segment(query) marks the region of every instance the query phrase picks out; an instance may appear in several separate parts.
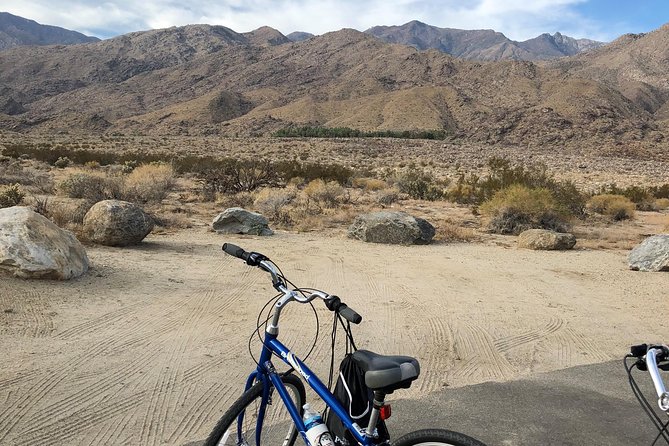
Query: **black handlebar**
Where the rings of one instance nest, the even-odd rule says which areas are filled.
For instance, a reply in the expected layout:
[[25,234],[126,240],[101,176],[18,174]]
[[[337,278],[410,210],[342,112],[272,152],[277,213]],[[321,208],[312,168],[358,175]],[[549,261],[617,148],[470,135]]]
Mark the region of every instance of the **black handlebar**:
[[229,243],[224,243],[222,248],[224,252],[245,261],[248,265],[253,266],[259,266],[260,262],[264,260],[268,260],[268,258],[262,254],[255,252],[247,252],[242,248],[236,245]]
[[344,304],[338,296],[330,296],[330,298],[325,301],[328,309],[336,312],[350,322],[355,324],[359,324],[362,320],[362,316],[357,313],[356,311]]

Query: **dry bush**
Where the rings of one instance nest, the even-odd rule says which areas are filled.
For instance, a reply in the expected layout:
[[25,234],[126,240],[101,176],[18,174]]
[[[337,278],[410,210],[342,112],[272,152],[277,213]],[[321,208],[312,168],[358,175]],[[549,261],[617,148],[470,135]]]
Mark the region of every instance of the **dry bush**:
[[50,193],[53,191],[53,180],[51,175],[48,171],[48,166],[42,163],[32,161],[30,166],[24,167],[20,161],[5,157],[0,158],[0,185],[17,184],[23,185],[25,189],[30,189],[37,192]]
[[283,189],[265,188],[260,190],[257,194],[254,203],[256,209],[273,222],[281,225],[288,226],[293,222],[287,207],[296,200],[299,191],[294,187],[287,187]]
[[376,197],[376,201],[380,204],[386,206],[392,205],[400,200],[400,191],[396,188],[388,188],[378,191]]
[[254,200],[252,193],[248,192],[237,192],[239,193],[227,194],[217,194],[216,205],[223,208],[229,208],[236,207],[247,208],[253,204]]
[[662,210],[669,209],[669,198],[660,198],[655,201],[655,205],[658,210]]
[[468,228],[460,226],[459,223],[448,221],[437,226],[435,238],[442,241],[449,242],[471,242],[478,239],[476,232],[473,228]]
[[55,200],[45,200],[41,206],[44,209],[40,213],[48,218],[58,226],[69,229],[75,228],[83,224],[84,217],[88,211],[95,203],[92,201],[84,199],[74,200]]
[[588,201],[586,207],[589,211],[606,216],[615,221],[619,221],[634,218],[636,205],[628,198],[622,195],[610,194],[601,194],[591,197]]
[[326,182],[320,179],[317,179],[312,181],[304,187],[303,193],[306,197],[307,201],[307,207],[310,208],[312,203],[319,208],[332,208],[336,206],[338,202],[346,201],[348,196],[345,188],[335,181]]
[[125,179],[124,190],[124,196],[130,201],[145,203],[152,202],[159,202],[163,200],[175,185],[175,173],[173,167],[168,164],[145,164],[135,168]]
[[57,189],[61,194],[70,198],[80,198],[95,202],[107,199],[118,199],[123,197],[122,188],[123,185],[121,177],[107,177],[104,173],[80,172],[74,172],[57,184]]
[[380,179],[372,178],[354,178],[352,181],[352,186],[356,188],[360,188],[366,191],[379,191],[388,188],[388,183]]
[[19,184],[13,184],[11,185],[6,185],[0,186],[0,208],[5,208],[19,205],[23,201],[25,194]]
[[569,228],[569,216],[568,211],[561,207],[548,189],[542,188],[533,189],[520,185],[513,185],[495,193],[492,198],[482,204],[480,210],[483,215],[489,218],[489,230],[495,233],[516,235],[525,230],[535,228],[540,228],[566,232]]

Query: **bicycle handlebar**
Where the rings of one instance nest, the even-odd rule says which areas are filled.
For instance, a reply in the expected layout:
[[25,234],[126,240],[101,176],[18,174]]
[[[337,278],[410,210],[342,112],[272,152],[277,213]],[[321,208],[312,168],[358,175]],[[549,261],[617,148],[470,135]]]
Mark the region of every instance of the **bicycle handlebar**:
[[222,247],[223,251],[246,262],[249,266],[257,266],[271,274],[274,287],[285,295],[301,303],[307,303],[316,298],[320,298],[324,300],[326,306],[329,310],[337,313],[350,322],[358,325],[362,320],[362,316],[342,302],[339,297],[315,291],[310,296],[305,299],[300,297],[293,291],[288,290],[283,279],[279,274],[276,268],[271,262],[269,258],[260,253],[254,252],[248,252],[236,245],[229,243],[224,243]]
[[638,358],[637,367],[641,370],[647,370],[650,375],[658,397],[658,404],[661,410],[669,413],[669,394],[666,389],[664,383],[660,374],[660,370],[665,370],[669,369],[669,361],[666,365],[661,363],[669,360],[669,348],[665,345],[652,345],[643,344],[630,347],[630,356]]

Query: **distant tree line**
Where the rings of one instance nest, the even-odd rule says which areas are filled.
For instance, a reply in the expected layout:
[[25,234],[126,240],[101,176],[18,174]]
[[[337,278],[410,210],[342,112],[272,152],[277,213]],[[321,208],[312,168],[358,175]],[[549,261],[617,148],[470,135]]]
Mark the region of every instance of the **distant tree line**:
[[308,126],[298,127],[292,126],[276,131],[273,136],[280,137],[302,137],[325,138],[345,138],[368,137],[380,137],[410,139],[420,139],[441,140],[446,138],[447,134],[444,130],[408,130],[398,131],[388,130],[366,131],[344,127],[337,127],[333,128],[318,126]]

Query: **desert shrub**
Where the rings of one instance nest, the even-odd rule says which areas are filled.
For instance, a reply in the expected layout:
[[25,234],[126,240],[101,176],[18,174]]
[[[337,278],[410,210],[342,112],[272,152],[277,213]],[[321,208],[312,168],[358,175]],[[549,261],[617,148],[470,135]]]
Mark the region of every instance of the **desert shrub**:
[[402,193],[405,193],[412,198],[433,201],[441,199],[445,196],[444,189],[444,184],[436,181],[432,175],[414,166],[411,166],[395,174],[394,183]]
[[0,208],[5,208],[19,205],[23,201],[25,194],[19,184],[8,185],[0,186]]
[[324,138],[343,138],[366,137],[382,137],[412,139],[444,139],[447,135],[444,130],[391,130],[365,131],[344,127],[340,127],[334,128],[318,126],[306,126],[300,127],[292,126],[276,131],[273,136],[280,137],[301,137]]
[[618,221],[626,219],[630,219],[634,217],[635,204],[628,198],[622,195],[610,194],[599,194],[590,198],[587,203],[587,208],[592,212],[610,217],[613,221]]
[[364,189],[366,191],[379,191],[388,188],[388,184],[384,181],[380,179],[374,178],[368,178],[365,177],[361,178],[354,178],[352,181],[352,186],[358,188]]
[[0,163],[0,185],[19,184],[44,193],[51,193],[53,190],[53,180],[51,174],[41,168],[38,163],[36,167],[24,167],[19,160],[11,160]]
[[97,161],[89,161],[85,163],[84,162],[84,167],[91,170],[96,170],[100,168],[101,166],[101,164]]
[[303,192],[307,199],[307,208],[310,204],[314,204],[318,207],[332,208],[336,206],[337,202],[343,198],[346,194],[345,188],[335,181],[326,182],[320,178],[312,181],[304,188]]
[[146,164],[135,168],[125,179],[124,192],[125,198],[131,201],[146,203],[149,202],[159,202],[163,200],[174,186],[175,182],[175,173],[173,167],[168,164]]
[[57,188],[60,193],[70,198],[77,198],[86,199],[95,202],[107,199],[116,199],[124,197],[121,191],[122,183],[121,178],[107,177],[102,174],[97,174],[82,172],[75,172],[59,183]]
[[239,193],[227,194],[218,194],[218,199],[216,203],[219,206],[225,209],[226,208],[236,207],[247,208],[253,204],[254,200],[253,195],[249,192],[237,192]]
[[288,225],[293,221],[287,209],[288,206],[295,201],[298,195],[298,190],[294,187],[288,187],[283,189],[266,188],[259,191],[255,198],[254,205],[257,210],[274,222]]
[[203,183],[203,188],[207,194],[211,191],[226,193],[249,192],[262,187],[268,187],[277,186],[281,183],[282,177],[278,175],[273,164],[269,161],[224,159],[226,161],[218,163],[213,167],[207,168],[198,173]]
[[320,179],[326,181],[335,181],[342,185],[346,185],[350,183],[354,173],[351,168],[338,164],[331,163],[305,162],[301,162],[297,160],[280,162],[274,164],[274,168],[279,177],[286,181],[296,177],[304,179],[304,182],[309,182],[316,179]]
[[41,203],[37,199],[35,206],[39,208],[38,212],[53,221],[57,226],[65,228],[71,228],[83,224],[84,217],[88,211],[95,203],[92,201],[83,199],[79,200],[72,200],[68,201],[53,199],[45,199]]
[[514,185],[521,185],[531,189],[545,189],[549,190],[557,204],[570,214],[580,217],[584,216],[585,206],[585,197],[577,188],[574,183],[567,181],[559,181],[549,174],[544,165],[513,166],[510,161],[504,158],[491,157],[488,162],[489,173],[484,177],[461,175],[449,193],[449,197],[458,203],[478,205],[490,199],[499,191]]
[[54,166],[61,169],[67,167],[71,164],[71,160],[67,157],[65,156],[61,156],[54,162]]
[[658,198],[655,203],[658,210],[660,210],[669,209],[669,198]]
[[400,200],[400,193],[398,189],[393,187],[394,188],[388,188],[378,191],[377,196],[377,202],[382,205],[387,206],[392,205]]
[[513,185],[499,191],[481,205],[480,210],[483,215],[489,218],[489,230],[494,233],[507,234],[518,234],[526,229],[539,228],[548,229],[563,232],[569,229],[569,211],[561,206],[548,189],[542,188],[531,188],[521,185]]

